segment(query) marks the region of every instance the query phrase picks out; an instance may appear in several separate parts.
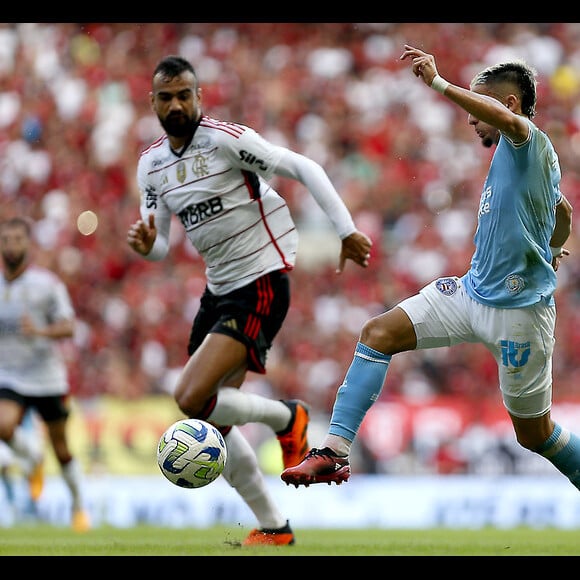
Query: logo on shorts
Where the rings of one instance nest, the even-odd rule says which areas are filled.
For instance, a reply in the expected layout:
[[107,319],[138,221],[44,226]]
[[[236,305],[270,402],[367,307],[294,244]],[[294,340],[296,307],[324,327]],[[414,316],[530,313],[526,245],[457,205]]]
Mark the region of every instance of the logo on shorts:
[[521,343],[510,340],[500,340],[500,344],[502,357],[502,365],[507,367],[518,368],[522,367],[527,363],[531,353],[531,342],[527,342]]
[[457,290],[457,281],[453,278],[441,278],[436,281],[436,287],[438,291],[447,296],[453,295]]
[[509,294],[518,294],[524,289],[525,285],[525,281],[521,276],[516,274],[512,274],[507,277],[505,281],[505,287]]
[[233,318],[223,322],[223,326],[234,330],[238,330],[238,326],[237,321]]

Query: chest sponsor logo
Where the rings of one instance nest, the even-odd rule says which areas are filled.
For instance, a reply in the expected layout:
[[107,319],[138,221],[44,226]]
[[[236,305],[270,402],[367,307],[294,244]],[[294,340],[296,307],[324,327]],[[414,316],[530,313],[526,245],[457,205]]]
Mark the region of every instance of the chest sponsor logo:
[[193,204],[185,208],[180,212],[177,215],[186,230],[200,223],[206,219],[213,217],[223,211],[223,205],[220,197],[216,197],[196,204]]
[[491,212],[491,203],[492,191],[491,187],[487,187],[482,193],[480,200],[479,208],[478,213],[478,217],[480,217]]

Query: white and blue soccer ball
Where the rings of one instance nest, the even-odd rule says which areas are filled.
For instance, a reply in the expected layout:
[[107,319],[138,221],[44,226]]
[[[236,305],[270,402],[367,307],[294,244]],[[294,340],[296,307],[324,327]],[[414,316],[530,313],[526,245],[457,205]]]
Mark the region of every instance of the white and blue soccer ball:
[[182,419],[171,425],[160,438],[157,450],[157,461],[162,474],[172,483],[183,488],[198,488],[206,486],[216,480],[222,473],[227,460],[227,449],[225,441],[220,431],[214,426],[207,422],[197,419]]

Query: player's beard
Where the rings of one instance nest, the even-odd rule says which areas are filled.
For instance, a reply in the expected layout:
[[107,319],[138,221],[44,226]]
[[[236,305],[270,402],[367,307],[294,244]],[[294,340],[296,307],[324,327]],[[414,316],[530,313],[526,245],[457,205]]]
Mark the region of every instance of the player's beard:
[[482,137],[481,141],[482,145],[486,148],[490,148],[494,145],[498,145],[500,134],[500,132],[496,129]]
[[2,257],[5,268],[7,272],[16,272],[23,264],[26,258],[26,253],[17,254],[13,253],[4,253]]
[[181,138],[182,137],[187,137],[193,133],[195,124],[194,119],[180,113],[170,115],[164,119],[159,119],[161,125],[169,136]]

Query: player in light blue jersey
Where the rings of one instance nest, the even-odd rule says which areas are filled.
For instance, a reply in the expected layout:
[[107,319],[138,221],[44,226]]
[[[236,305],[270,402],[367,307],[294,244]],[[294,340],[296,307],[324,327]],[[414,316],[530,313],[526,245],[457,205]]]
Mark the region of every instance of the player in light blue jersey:
[[552,354],[554,349],[556,272],[563,257],[570,253],[563,246],[571,233],[572,207],[559,188],[561,177],[558,158],[548,137],[532,123],[536,104],[536,79],[534,70],[521,61],[503,63],[487,68],[474,77],[469,90],[455,85],[439,76],[433,56],[406,44],[401,60],[410,59],[414,75],[468,112],[468,119],[485,147],[496,147],[480,200],[474,252],[469,270],[461,277],[453,276],[437,279],[392,309],[366,322],[362,329],[352,362],[337,393],[328,432],[319,448],[313,448],[299,464],[282,471],[281,480],[294,486],[347,481],[350,475],[349,452],[365,414],[380,395],[392,356],[400,352],[470,343],[481,343],[493,354],[498,366],[499,386],[519,444],[545,457],[580,490],[580,438],[552,420]]

